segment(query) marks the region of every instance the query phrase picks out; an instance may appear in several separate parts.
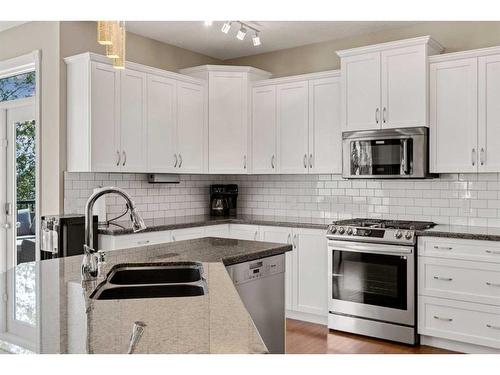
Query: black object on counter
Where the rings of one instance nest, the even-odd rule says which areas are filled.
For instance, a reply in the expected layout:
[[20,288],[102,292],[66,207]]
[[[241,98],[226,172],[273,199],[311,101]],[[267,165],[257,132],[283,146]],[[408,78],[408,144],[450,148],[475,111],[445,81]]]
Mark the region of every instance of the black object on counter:
[[237,211],[237,207],[238,185],[234,184],[218,184],[210,186],[210,215],[215,216],[236,216]]

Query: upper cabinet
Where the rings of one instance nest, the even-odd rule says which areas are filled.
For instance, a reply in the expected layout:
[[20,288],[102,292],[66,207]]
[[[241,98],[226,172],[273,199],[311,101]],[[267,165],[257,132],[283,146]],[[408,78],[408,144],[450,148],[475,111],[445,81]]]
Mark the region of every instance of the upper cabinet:
[[208,148],[209,168],[209,173],[234,174],[248,173],[250,166],[249,154],[250,142],[250,128],[249,124],[250,112],[250,98],[251,82],[260,79],[269,78],[271,74],[261,70],[249,67],[214,65],[205,65],[181,70],[180,73],[207,80],[209,89],[208,114],[209,144]]
[[428,126],[428,66],[427,57],[442,52],[442,47],[428,36],[416,38],[340,51],[336,52],[341,58],[341,78],[342,82],[341,101],[341,116],[343,131]]
[[255,83],[252,92],[252,173],[275,173],[292,174],[315,173],[341,173],[340,81],[338,70],[318,73],[260,81]]
[[64,59],[67,65],[67,137],[68,141],[67,160],[68,171],[79,172],[101,172],[206,173],[208,160],[207,153],[207,85],[204,81],[181,75],[128,62],[125,70],[116,70],[111,65],[109,59],[99,55],[85,53]]
[[487,48],[478,50],[454,53],[432,57],[430,61],[430,164],[431,172],[438,173],[500,172],[500,149],[497,144],[500,136],[500,94],[500,48]]

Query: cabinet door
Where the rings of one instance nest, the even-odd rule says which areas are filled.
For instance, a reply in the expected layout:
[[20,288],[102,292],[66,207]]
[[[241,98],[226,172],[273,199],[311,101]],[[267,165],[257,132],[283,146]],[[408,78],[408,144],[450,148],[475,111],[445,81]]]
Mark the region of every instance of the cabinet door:
[[248,90],[246,74],[230,72],[209,72],[209,173],[247,173],[248,105]]
[[146,103],[147,75],[144,73],[128,69],[121,71],[120,96],[121,100],[120,104],[121,141],[122,160],[121,161],[122,171],[127,172],[145,172],[147,169],[147,146]]
[[[293,291],[292,287],[293,283],[293,255],[295,251],[295,247],[294,250],[285,254],[285,310],[292,310],[293,302]],[[292,236],[292,229],[283,227],[272,227],[262,226],[262,240],[266,242],[270,242],[291,244]]]
[[179,241],[192,239],[196,239],[204,237],[205,234],[204,227],[190,227],[192,228],[187,228],[172,230],[172,241]]
[[205,236],[208,237],[230,238],[229,233],[229,224],[221,224],[217,225],[209,225],[205,227]]
[[255,225],[235,224],[230,224],[229,231],[229,237],[234,239],[247,240],[256,241],[260,240],[260,232],[259,227]]
[[289,173],[308,173],[308,113],[308,81],[302,81],[300,82],[278,85],[276,90],[277,98],[277,141],[277,164],[279,172],[284,174]]
[[189,173],[201,173],[206,171],[206,157],[208,134],[206,116],[206,94],[205,85],[185,82],[178,82],[177,87],[177,146],[179,162],[178,167],[178,172]]
[[477,58],[432,63],[430,66],[430,144],[431,172],[440,173],[464,173],[477,171]]
[[317,79],[309,82],[309,173],[342,173],[342,139],[340,117],[340,77],[334,77],[332,78]]
[[327,243],[325,231],[310,229],[294,229],[293,242],[296,248],[294,256],[294,274],[296,274],[293,280],[295,284],[293,288],[296,302],[294,310],[307,313],[326,316],[327,312],[328,294],[327,288],[328,278],[327,279],[328,264]]
[[389,50],[381,52],[381,96],[382,100],[381,115],[381,122],[382,128],[395,128],[424,126],[428,126],[427,113],[427,69],[426,50],[427,46],[422,45]]
[[478,126],[479,132],[479,172],[500,172],[500,149],[499,145],[500,135],[500,55],[479,57],[478,62],[479,81],[478,84],[479,90],[478,94],[479,116],[478,115],[479,122]]
[[380,111],[380,53],[376,52],[361,55],[342,58],[341,62],[342,98],[342,124],[345,131],[360,130],[379,129],[381,116]]
[[273,86],[255,87],[252,91],[252,173],[261,174],[272,173],[276,173],[276,88],[274,84]]
[[171,79],[152,75],[148,75],[147,100],[147,138],[148,172],[154,173],[171,172],[175,171],[177,163],[176,158],[176,81]]
[[91,91],[90,95],[91,105],[91,170],[95,172],[119,172],[121,167],[120,126],[120,72],[109,65],[93,62],[91,64]]

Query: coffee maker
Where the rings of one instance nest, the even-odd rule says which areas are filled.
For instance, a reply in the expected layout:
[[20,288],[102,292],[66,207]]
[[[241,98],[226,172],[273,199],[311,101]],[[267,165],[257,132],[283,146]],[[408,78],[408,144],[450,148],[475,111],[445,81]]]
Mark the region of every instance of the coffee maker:
[[210,186],[210,216],[236,216],[237,207],[238,185],[234,184],[218,184]]

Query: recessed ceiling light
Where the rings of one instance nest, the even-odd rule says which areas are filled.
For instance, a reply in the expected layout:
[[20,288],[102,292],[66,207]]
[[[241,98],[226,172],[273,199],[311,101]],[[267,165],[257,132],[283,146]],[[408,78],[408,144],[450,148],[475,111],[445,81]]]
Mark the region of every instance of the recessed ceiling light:
[[259,46],[261,45],[261,41],[259,36],[257,32],[256,32],[254,36],[252,37],[253,45],[255,46]]
[[214,21],[204,21],[205,26],[212,26],[213,22]]
[[240,40],[244,40],[245,36],[246,36],[247,30],[246,31],[245,27],[241,26],[240,30],[238,32],[236,37]]
[[225,22],[222,27],[221,30],[223,33],[227,34],[229,31],[231,27],[231,22]]

